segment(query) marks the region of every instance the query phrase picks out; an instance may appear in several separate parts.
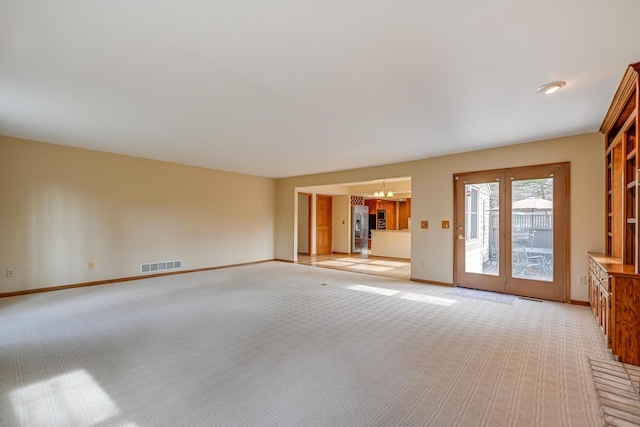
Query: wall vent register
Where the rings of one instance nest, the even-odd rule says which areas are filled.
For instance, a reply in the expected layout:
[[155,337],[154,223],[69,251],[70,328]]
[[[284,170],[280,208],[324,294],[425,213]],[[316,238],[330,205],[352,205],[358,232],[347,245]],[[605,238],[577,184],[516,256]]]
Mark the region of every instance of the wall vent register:
[[174,261],[169,261],[146,263],[140,265],[140,273],[146,274],[153,273],[157,273],[161,272],[178,270],[182,269],[182,260],[172,260]]

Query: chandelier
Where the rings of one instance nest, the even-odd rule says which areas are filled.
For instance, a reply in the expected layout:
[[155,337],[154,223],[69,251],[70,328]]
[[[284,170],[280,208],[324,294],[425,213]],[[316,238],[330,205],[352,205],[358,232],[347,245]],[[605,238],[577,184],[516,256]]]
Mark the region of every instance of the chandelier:
[[377,190],[374,194],[374,197],[393,197],[394,195],[394,193],[390,190],[387,191],[386,189],[385,182],[383,181],[381,190]]

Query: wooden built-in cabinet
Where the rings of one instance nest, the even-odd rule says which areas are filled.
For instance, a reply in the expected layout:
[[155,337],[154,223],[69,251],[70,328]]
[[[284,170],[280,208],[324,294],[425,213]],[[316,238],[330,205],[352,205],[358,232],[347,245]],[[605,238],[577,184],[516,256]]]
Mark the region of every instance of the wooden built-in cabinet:
[[607,254],[589,253],[589,276],[590,303],[612,354],[625,363],[640,365],[640,280],[635,272],[634,266],[621,263],[620,259],[612,258]]
[[638,149],[637,145],[638,135],[637,119],[638,113],[638,72],[640,68],[640,63],[629,66],[617,91],[611,105],[600,129],[605,135],[606,205],[606,226],[605,230],[606,246],[606,253],[614,257],[623,259],[624,264],[634,265],[638,274],[638,231],[637,222],[638,202],[637,198],[638,190]]
[[639,97],[638,74],[640,70],[640,62],[629,66],[624,75],[600,129],[605,136],[605,239],[606,253],[602,254],[589,253],[589,289],[591,306],[605,335],[612,354],[618,357],[622,362],[640,365],[640,291],[638,221],[638,178],[640,163],[638,159],[638,113]]
[[589,254],[589,260],[588,283],[590,300],[590,304],[592,309],[609,347],[611,346],[610,328],[611,318],[610,314],[611,302],[611,277],[604,265],[608,265],[606,254]]

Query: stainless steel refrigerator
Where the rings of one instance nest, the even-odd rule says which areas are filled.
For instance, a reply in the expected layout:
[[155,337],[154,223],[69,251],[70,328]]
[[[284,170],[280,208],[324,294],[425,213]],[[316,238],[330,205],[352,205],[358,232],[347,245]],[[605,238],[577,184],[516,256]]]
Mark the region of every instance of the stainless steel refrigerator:
[[358,253],[366,255],[368,252],[368,235],[369,217],[368,206],[352,206],[351,219],[352,219],[351,228],[351,253]]

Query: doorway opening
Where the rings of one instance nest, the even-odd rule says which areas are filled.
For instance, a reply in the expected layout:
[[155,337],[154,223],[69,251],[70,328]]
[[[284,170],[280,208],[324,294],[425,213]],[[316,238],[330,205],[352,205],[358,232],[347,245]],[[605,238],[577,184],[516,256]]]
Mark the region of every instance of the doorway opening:
[[[296,235],[297,245],[294,262],[320,266],[330,266],[384,276],[410,278],[411,220],[411,177],[398,177],[359,182],[301,187],[294,188],[297,205],[295,221],[297,225]],[[380,194],[380,188],[385,188],[384,196]],[[330,202],[331,210],[326,209]]]

